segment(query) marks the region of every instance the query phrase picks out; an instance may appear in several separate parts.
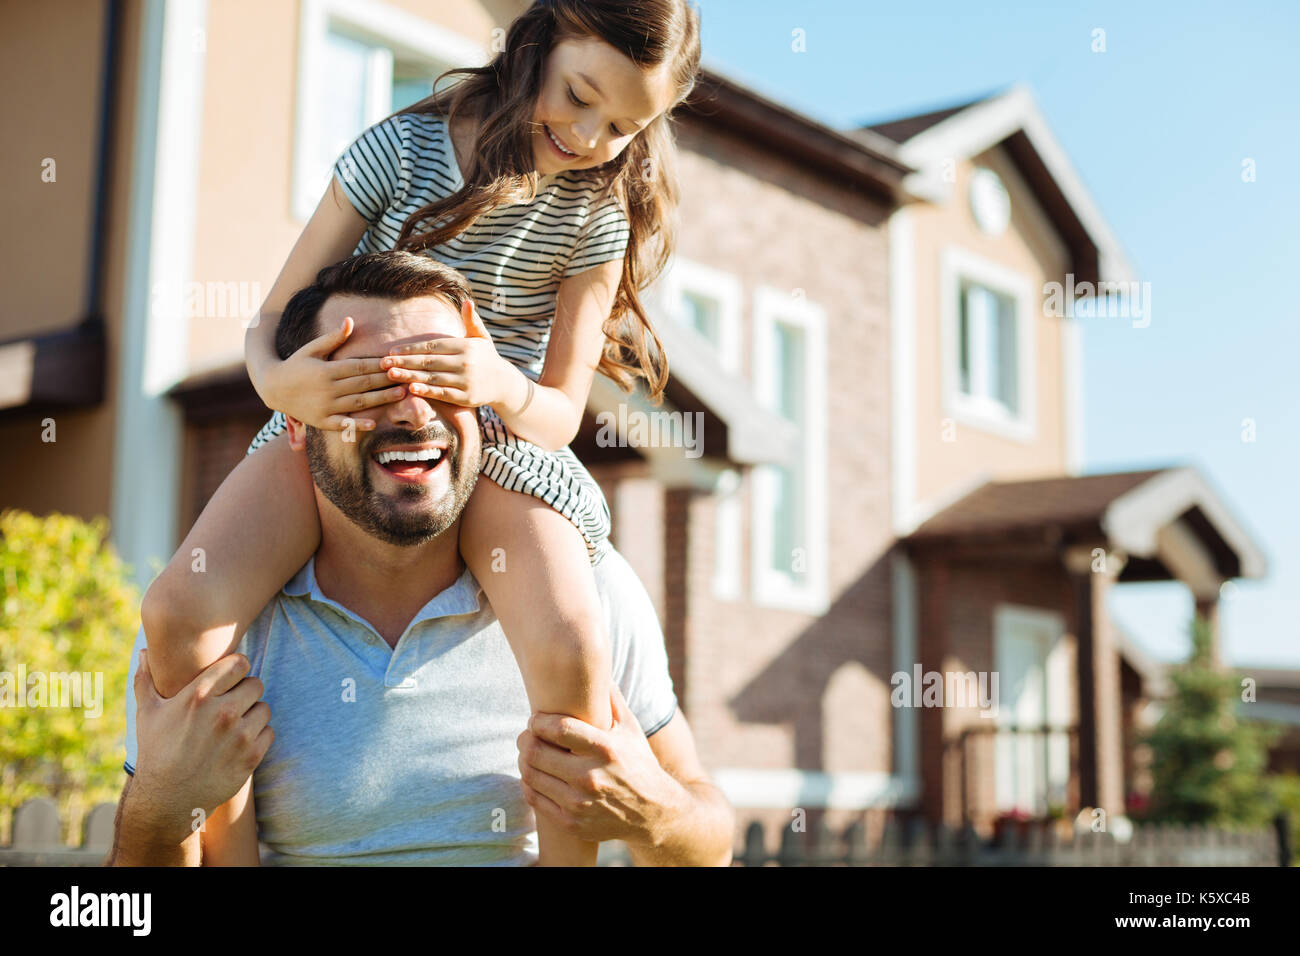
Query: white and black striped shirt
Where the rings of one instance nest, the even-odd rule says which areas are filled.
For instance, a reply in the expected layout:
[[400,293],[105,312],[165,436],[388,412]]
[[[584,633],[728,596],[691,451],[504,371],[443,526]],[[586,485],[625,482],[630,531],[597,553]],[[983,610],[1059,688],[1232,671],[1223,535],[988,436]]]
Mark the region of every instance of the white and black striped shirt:
[[[504,205],[484,215],[460,235],[426,253],[460,271],[469,281],[478,311],[500,355],[519,367],[540,374],[555,312],[556,298],[561,280],[606,262],[623,258],[629,235],[628,221],[615,196],[598,201],[602,188],[584,171],[566,171],[541,177],[536,197],[530,202]],[[460,190],[463,182],[443,117],[428,114],[397,114],[373,126],[361,134],[338,159],[333,170],[345,194],[370,225],[354,253],[394,249],[402,225],[413,211]]]

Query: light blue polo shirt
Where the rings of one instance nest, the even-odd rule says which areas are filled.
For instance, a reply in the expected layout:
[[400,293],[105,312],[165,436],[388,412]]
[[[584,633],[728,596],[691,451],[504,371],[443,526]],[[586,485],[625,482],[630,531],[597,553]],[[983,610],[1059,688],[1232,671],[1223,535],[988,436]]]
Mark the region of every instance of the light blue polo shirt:
[[[324,595],[316,583],[313,557],[253,622],[239,646],[264,684],[276,738],[253,776],[259,837],[284,865],[526,865],[537,859],[535,821],[520,789],[516,740],[531,716],[518,664],[484,594],[469,570],[424,606],[392,649],[362,618]],[[614,551],[594,569],[612,640],[612,674],[647,736],[665,726],[677,709],[659,622],[644,587],[621,555]],[[127,687],[127,771],[133,773],[136,762],[134,679],[138,650],[146,645],[142,629],[135,644]]]

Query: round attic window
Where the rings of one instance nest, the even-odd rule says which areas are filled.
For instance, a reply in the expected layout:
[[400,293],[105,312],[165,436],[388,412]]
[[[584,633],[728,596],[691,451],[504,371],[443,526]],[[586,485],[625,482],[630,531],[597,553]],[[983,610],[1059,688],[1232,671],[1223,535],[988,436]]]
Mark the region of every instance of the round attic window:
[[992,170],[980,168],[973,173],[970,181],[969,196],[972,213],[977,226],[987,235],[994,237],[1001,235],[1007,228],[1010,218],[1010,197],[1000,177]]

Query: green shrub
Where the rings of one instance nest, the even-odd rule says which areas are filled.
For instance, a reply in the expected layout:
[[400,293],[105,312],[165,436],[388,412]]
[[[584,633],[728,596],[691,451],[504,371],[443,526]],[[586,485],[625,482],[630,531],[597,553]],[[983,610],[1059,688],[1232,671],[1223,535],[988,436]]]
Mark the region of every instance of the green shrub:
[[103,801],[115,801],[120,792],[125,728],[124,697],[130,650],[139,626],[139,594],[127,568],[106,542],[107,523],[103,518],[90,522],[57,513],[42,518],[15,509],[0,513],[0,572],[4,596],[0,611],[0,817],[9,817],[12,809],[33,796],[50,796],[58,801],[61,819],[73,830],[88,807]]
[[1151,820],[1217,826],[1266,826],[1276,811],[1276,798],[1270,786],[1260,784],[1266,770],[1268,749],[1278,733],[1273,727],[1245,722],[1236,713],[1241,690],[1238,677],[1216,667],[1211,657],[1209,625],[1198,615],[1192,623],[1193,653],[1187,662],[1169,671],[1173,689],[1158,723],[1146,737],[1151,749],[1152,794],[1146,817]]
[[1292,853],[1291,865],[1300,867],[1300,774],[1289,772],[1272,776],[1273,791],[1276,797],[1279,812],[1286,814],[1289,820],[1289,828]]

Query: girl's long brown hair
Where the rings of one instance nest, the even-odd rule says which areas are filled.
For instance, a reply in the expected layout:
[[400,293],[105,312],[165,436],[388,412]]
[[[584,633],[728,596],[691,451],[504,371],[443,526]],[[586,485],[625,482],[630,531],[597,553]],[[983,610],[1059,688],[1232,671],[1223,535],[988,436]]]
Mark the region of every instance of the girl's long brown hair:
[[539,0],[511,23],[502,50],[484,67],[449,70],[438,78],[461,76],[459,82],[399,112],[432,113],[444,117],[449,131],[459,112],[469,107],[478,120],[478,130],[460,191],[414,211],[404,224],[395,248],[419,252],[449,241],[497,206],[518,200],[521,189],[531,200],[539,184],[532,151],[533,116],[545,60],[556,41],[571,37],[593,37],[612,45],[644,70],[667,65],[677,93],[669,109],[641,130],[615,160],[584,172],[603,187],[598,200],[616,195],[628,218],[630,235],[611,313],[604,325],[605,343],[598,370],[630,392],[638,376],[645,377],[651,399],[658,402],[668,379],[667,359],[639,296],[662,272],[675,246],[677,205],[676,148],[670,125],[671,108],[686,99],[694,86],[700,55],[698,12],[685,0]]

